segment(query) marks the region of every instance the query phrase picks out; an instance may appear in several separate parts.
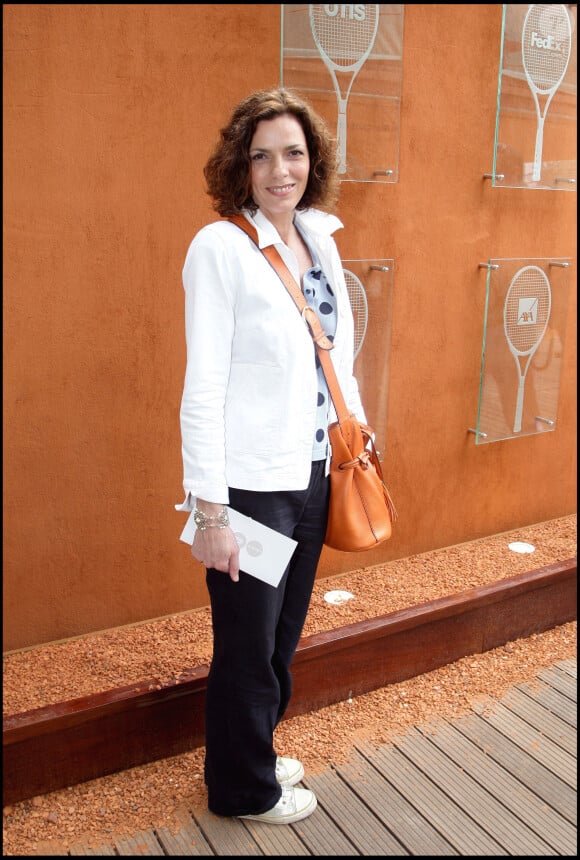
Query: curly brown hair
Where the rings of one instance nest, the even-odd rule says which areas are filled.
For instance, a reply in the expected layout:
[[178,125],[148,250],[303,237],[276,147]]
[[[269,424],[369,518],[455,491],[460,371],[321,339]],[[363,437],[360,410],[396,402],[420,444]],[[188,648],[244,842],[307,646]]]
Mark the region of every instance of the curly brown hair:
[[252,140],[258,123],[263,120],[270,120],[282,115],[293,115],[300,123],[305,135],[310,159],[310,167],[307,186],[297,208],[303,210],[314,206],[329,210],[333,208],[338,198],[339,180],[337,174],[336,140],[331,135],[324,121],[303,98],[285,87],[269,90],[258,91],[245,98],[234,110],[228,124],[220,130],[220,138],[204,168],[208,194],[213,198],[213,208],[223,217],[239,214],[242,209],[247,209],[254,215],[258,208],[251,195],[251,162],[249,153]]

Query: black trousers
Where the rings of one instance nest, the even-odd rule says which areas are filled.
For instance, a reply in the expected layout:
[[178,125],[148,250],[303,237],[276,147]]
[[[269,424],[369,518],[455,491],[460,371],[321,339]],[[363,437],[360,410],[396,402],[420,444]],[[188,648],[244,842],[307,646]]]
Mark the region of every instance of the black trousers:
[[302,491],[256,492],[230,488],[230,507],[298,541],[297,547],[277,588],[242,572],[238,583],[231,582],[228,574],[212,569],[207,569],[206,580],[210,596],[213,634],[213,651],[206,696],[206,746],[205,769],[209,809],[219,815],[231,816],[262,813],[274,806],[282,792],[275,775],[276,754],[273,743],[273,734],[289,703],[292,691],[291,665],[305,621],[325,534],[328,511],[329,481],[325,474],[325,460],[313,462],[309,487]]

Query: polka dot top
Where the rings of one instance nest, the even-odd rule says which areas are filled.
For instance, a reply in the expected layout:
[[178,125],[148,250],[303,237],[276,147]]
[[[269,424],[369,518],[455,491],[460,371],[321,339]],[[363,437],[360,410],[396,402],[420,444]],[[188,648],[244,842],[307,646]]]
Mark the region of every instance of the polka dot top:
[[[314,265],[306,271],[303,277],[303,291],[306,301],[314,309],[329,340],[333,341],[336,331],[337,321],[336,300],[333,290],[320,266],[313,254]],[[329,402],[330,396],[323,369],[316,354],[316,364],[318,380],[317,411],[315,437],[313,443],[312,460],[318,460],[325,459],[327,455],[328,441],[327,426],[328,428]]]

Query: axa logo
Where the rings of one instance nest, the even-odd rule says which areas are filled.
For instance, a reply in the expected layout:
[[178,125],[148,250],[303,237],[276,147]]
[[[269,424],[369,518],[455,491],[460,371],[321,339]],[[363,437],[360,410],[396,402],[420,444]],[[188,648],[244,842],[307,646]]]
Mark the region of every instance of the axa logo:
[[545,37],[534,31],[531,33],[531,46],[543,49],[562,53],[564,50],[562,43],[553,38],[551,34]]
[[327,16],[360,21],[364,21],[366,17],[365,4],[325,4],[324,9]]

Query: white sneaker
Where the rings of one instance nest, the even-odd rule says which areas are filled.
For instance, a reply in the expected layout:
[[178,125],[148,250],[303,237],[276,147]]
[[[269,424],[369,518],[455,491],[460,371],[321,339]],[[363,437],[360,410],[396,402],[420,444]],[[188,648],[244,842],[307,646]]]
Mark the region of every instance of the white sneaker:
[[261,814],[240,815],[239,818],[260,821],[270,824],[290,824],[301,820],[307,817],[316,809],[317,803],[316,797],[311,790],[282,785],[282,796],[273,808]]
[[304,768],[301,762],[295,759],[278,756],[276,762],[276,777],[278,782],[282,785],[292,786],[299,782],[304,775]]

